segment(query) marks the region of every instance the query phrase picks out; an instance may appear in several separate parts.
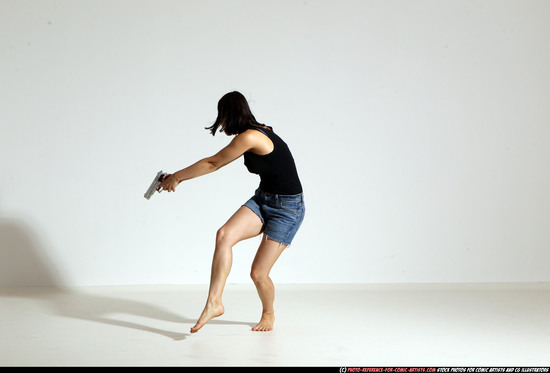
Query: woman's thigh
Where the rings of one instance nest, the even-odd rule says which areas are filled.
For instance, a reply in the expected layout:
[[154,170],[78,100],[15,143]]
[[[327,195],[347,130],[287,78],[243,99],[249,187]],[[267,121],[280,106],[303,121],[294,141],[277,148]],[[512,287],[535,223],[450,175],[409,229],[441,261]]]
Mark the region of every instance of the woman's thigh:
[[252,265],[251,273],[253,278],[258,277],[267,276],[270,272],[273,266],[279,257],[288,245],[283,244],[279,242],[273,240],[264,235],[261,243],[258,249]]
[[261,220],[252,210],[242,205],[218,231],[218,235],[217,240],[222,240],[226,243],[232,246],[241,241],[244,240],[255,237],[263,232],[263,224]]

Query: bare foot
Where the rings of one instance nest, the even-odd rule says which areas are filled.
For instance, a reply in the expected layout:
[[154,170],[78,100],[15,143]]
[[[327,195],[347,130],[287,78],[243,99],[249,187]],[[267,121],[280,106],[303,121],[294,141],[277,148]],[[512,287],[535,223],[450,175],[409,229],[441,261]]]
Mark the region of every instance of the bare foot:
[[201,328],[210,320],[213,318],[220,316],[224,313],[224,308],[221,303],[218,305],[213,305],[207,304],[204,309],[195,326],[190,329],[190,333],[195,333]]
[[260,322],[251,330],[255,331],[269,331],[273,330],[273,327],[275,319],[274,313],[262,313],[262,316]]

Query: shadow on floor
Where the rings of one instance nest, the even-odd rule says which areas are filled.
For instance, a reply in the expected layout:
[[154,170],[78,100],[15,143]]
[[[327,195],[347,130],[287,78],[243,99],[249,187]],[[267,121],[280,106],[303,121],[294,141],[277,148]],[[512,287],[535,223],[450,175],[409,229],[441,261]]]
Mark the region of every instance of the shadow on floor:
[[[48,258],[44,256],[45,250],[36,233],[24,222],[4,219],[0,219],[0,297],[22,297],[38,301],[46,305],[54,315],[58,316],[89,321],[115,326],[134,329],[150,333],[155,333],[176,340],[183,340],[191,334],[175,331],[163,330],[132,321],[123,321],[112,316],[128,315],[181,324],[195,324],[196,320],[187,318],[158,306],[144,302],[84,293],[65,287],[58,270]],[[256,323],[215,319],[208,324],[237,325],[246,325],[252,328]],[[174,329],[179,329],[183,326],[178,326]]]

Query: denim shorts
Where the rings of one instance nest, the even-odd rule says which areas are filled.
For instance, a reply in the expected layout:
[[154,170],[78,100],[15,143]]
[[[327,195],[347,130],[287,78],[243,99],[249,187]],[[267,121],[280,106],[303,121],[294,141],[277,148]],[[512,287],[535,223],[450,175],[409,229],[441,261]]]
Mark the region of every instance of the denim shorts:
[[270,239],[285,245],[290,245],[304,219],[305,213],[305,207],[303,194],[289,195],[282,195],[267,193],[258,188],[253,196],[243,205],[249,208],[259,216],[263,224],[264,234]]

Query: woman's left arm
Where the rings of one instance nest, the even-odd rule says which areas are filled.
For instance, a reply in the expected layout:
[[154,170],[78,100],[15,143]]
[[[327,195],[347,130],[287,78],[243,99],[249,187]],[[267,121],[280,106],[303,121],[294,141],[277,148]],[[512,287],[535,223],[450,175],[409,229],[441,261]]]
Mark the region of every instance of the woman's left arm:
[[247,151],[253,148],[255,144],[255,136],[250,133],[246,132],[236,136],[230,143],[216,154],[210,157],[201,160],[188,167],[181,170],[171,175],[166,176],[160,185],[158,190],[164,190],[172,193],[181,182],[211,173],[217,170],[237,159]]

